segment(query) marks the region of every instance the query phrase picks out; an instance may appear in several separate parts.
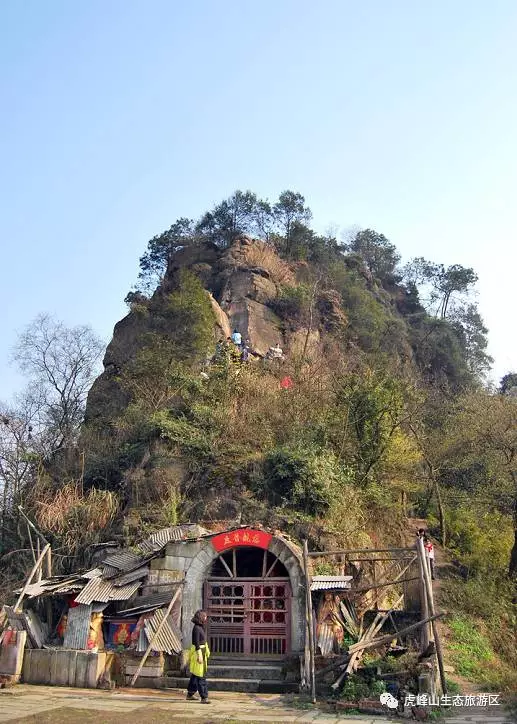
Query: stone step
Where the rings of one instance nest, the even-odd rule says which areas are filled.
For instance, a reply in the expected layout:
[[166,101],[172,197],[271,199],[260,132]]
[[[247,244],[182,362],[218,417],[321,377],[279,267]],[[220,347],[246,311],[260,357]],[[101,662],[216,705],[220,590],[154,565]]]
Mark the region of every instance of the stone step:
[[271,680],[282,680],[283,676],[282,672],[283,670],[281,665],[263,665],[259,666],[242,664],[222,664],[209,662],[209,676],[219,679],[248,679]]
[[211,655],[209,659],[210,664],[223,665],[252,665],[257,667],[270,666],[283,666],[285,659],[282,657],[254,658],[252,656],[230,657]]
[[[228,691],[258,693],[295,693],[299,691],[299,684],[295,682],[288,682],[281,680],[241,679],[221,678],[212,678],[209,671],[208,682],[209,691]],[[164,677],[164,687],[186,690],[189,679],[186,677]]]

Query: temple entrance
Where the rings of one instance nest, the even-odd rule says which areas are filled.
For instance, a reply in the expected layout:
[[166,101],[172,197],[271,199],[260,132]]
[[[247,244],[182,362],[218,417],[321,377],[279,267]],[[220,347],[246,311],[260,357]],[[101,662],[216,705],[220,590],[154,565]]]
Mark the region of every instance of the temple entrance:
[[208,614],[208,636],[210,648],[213,654],[227,656],[256,655],[272,657],[284,656],[291,651],[290,635],[291,621],[291,589],[289,575],[283,563],[270,551],[248,546],[241,546],[226,550],[213,560],[209,578],[205,581],[204,594],[204,606]]

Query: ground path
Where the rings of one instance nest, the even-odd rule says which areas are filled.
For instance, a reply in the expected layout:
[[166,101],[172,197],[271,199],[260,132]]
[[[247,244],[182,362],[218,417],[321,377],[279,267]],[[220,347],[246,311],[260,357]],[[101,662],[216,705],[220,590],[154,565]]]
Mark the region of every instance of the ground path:
[[[280,724],[291,722],[329,722],[343,724],[350,722],[357,724],[387,724],[402,720],[395,717],[366,715],[340,715],[314,708],[309,704],[304,704],[290,696],[215,692],[211,705],[203,706],[196,702],[186,702],[184,692],[179,690],[158,691],[141,689],[134,691],[123,689],[108,691],[22,685],[0,691],[0,722],[31,724],[142,724],[162,724],[166,722],[182,721],[197,724],[252,722],[260,723],[273,722]],[[500,707],[492,707],[452,710],[450,715],[440,721],[452,724],[505,724],[513,720]]]

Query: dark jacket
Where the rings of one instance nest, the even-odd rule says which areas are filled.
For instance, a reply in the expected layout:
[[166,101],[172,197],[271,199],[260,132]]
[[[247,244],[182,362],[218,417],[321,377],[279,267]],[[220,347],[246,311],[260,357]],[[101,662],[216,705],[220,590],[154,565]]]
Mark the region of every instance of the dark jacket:
[[206,644],[206,636],[205,632],[204,627],[199,624],[195,624],[192,631],[192,643],[197,651],[200,649],[201,645]]

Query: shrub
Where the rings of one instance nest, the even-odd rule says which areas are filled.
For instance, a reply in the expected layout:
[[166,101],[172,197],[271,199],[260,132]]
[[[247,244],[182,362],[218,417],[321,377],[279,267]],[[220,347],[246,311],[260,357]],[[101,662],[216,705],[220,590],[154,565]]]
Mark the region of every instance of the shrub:
[[349,471],[343,467],[331,452],[307,449],[277,448],[267,455],[263,463],[261,485],[273,504],[289,505],[302,512],[312,515],[324,514],[331,505],[341,486],[348,480]]
[[310,310],[311,298],[311,290],[308,284],[301,284],[298,286],[283,286],[277,299],[272,302],[271,306],[278,316],[292,324],[304,324],[307,322]]

